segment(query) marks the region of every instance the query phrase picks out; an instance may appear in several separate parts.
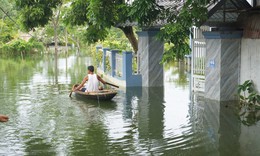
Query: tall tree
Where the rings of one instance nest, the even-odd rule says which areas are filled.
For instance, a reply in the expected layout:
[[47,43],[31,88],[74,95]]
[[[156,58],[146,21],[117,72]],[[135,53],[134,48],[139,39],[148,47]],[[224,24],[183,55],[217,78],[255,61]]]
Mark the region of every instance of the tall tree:
[[[135,52],[137,52],[138,48],[137,40],[132,26],[136,23],[144,29],[150,29],[157,21],[166,21],[167,24],[162,27],[161,30],[160,38],[173,45],[172,49],[164,54],[164,62],[173,58],[182,59],[185,53],[189,51],[187,40],[189,33],[189,28],[194,25],[196,25],[207,18],[206,13],[206,4],[216,0],[186,0],[184,3],[183,0],[175,0],[174,2],[181,5],[165,6],[160,6],[157,2],[157,0],[136,0],[131,4],[126,3],[125,0],[71,0],[70,11],[65,12],[66,23],[72,25],[81,25],[85,26],[85,30],[83,33],[87,42],[92,43],[105,39],[108,34],[108,30],[112,27],[120,28],[124,33],[130,42]],[[53,15],[53,10],[57,8],[62,2],[62,0],[42,0],[34,1],[28,0],[16,1],[20,9],[21,7],[22,22],[25,27],[29,29],[47,24],[50,19]]]
[[[158,23],[162,25],[161,30],[158,37],[163,41],[172,45],[169,51],[165,51],[162,62],[166,62],[171,61],[175,59],[179,60],[183,59],[185,54],[189,54],[190,50],[188,42],[189,39],[190,29],[193,26],[197,26],[207,19],[207,5],[212,2],[214,2],[217,0],[177,0],[171,1],[169,0],[168,5],[164,5],[160,5],[160,1],[154,0],[134,0],[130,14],[132,15],[141,27],[146,28],[152,27],[154,24]],[[168,2],[164,1],[166,4]]]
[[207,18],[207,9],[206,7],[210,0],[199,0],[195,1],[191,0],[187,0],[183,5],[182,8],[173,12],[172,13],[171,8],[167,10],[166,14],[167,16],[166,21],[167,19],[167,24],[162,27],[161,29],[161,33],[159,34],[159,38],[160,38],[165,41],[165,42],[174,45],[167,51],[165,51],[164,56],[162,61],[165,62],[171,61],[175,59],[180,60],[184,58],[185,54],[189,54],[191,50],[189,44],[189,42],[190,28],[194,26],[200,26]]
[[57,56],[58,50],[58,29],[60,24],[59,20],[60,21],[61,6],[58,6],[55,10],[51,20],[52,22],[53,27],[54,31],[54,35],[55,49],[55,53]]
[[132,25],[123,25],[127,21],[133,21],[132,17],[129,14],[131,7],[123,0],[74,0],[71,5],[71,10],[67,14],[67,18],[68,24],[75,25],[83,25],[87,26],[85,30],[85,39],[90,43],[94,43],[100,40],[104,40],[108,34],[108,30],[112,27],[116,27],[120,28],[128,39],[136,53],[138,49],[138,45],[136,37]]
[[16,0],[16,4],[20,10],[20,14],[21,14],[20,18],[23,26],[27,31],[33,30],[34,28],[44,26],[50,22],[50,18],[53,24],[55,36],[55,53],[57,54],[57,28],[59,24],[58,20],[59,20],[60,11],[59,8],[62,4],[62,0],[39,0],[35,1],[29,0],[25,0],[19,1],[21,0]]
[[10,0],[2,0],[0,4],[0,44],[2,43],[6,43],[11,41],[18,32],[18,25],[16,19],[17,16],[15,7],[14,6],[14,1]]
[[183,0],[175,0],[172,6],[160,6],[157,0],[136,0],[131,4],[125,3],[125,0],[74,0],[71,6],[71,10],[68,14],[69,23],[73,25],[87,25],[86,34],[86,40],[90,42],[96,42],[105,38],[107,34],[107,30],[111,27],[118,27],[123,31],[130,42],[135,52],[137,52],[138,48],[137,40],[133,31],[132,25],[137,24],[144,29],[150,29],[159,22],[167,23],[161,27],[160,39],[161,39],[173,45],[171,49],[164,54],[163,62],[174,59],[183,59],[184,55],[190,51],[188,43],[189,30],[191,26],[197,25],[207,18],[206,14],[207,10],[205,5],[216,0],[199,0],[195,1],[191,0],[186,0],[184,3]]

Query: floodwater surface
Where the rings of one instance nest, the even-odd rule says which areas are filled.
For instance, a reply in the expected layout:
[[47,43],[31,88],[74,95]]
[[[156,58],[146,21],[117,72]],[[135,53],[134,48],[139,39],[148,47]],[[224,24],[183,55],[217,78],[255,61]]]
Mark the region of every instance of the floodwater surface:
[[71,100],[68,96],[72,84],[80,82],[86,73],[87,66],[91,64],[91,58],[74,56],[60,57],[56,62],[53,56],[45,55],[38,58],[14,59],[0,59],[0,114],[7,114],[10,118],[9,122],[0,124],[0,155],[37,155],[80,156],[91,155],[95,156],[118,155],[143,155],[196,156],[255,156],[260,155],[260,121],[248,126],[241,122],[234,103],[221,103],[213,101],[207,101],[199,96],[191,96],[189,86],[189,74],[182,64],[169,64],[165,66],[164,81],[165,87],[149,88],[129,88],[125,90],[120,90],[117,96],[110,102],[77,99],[74,95]]

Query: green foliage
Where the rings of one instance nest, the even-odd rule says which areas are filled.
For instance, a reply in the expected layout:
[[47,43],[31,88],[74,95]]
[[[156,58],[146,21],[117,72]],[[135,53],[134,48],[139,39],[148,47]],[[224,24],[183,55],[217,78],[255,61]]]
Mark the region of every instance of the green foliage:
[[185,4],[181,10],[178,15],[169,13],[167,13],[169,16],[168,20],[168,24],[161,28],[161,33],[159,34],[159,38],[165,41],[166,43],[173,44],[173,46],[167,51],[165,51],[164,56],[162,61],[164,62],[168,62],[174,60],[174,59],[181,60],[184,58],[185,54],[189,54],[191,49],[190,48],[188,43],[190,31],[190,29],[192,26],[201,24],[201,22],[207,19],[207,10],[205,7],[205,3],[201,3],[200,1],[194,1],[188,0]]
[[156,0],[135,0],[132,5],[129,14],[130,18],[131,17],[138,22],[139,25],[144,26],[150,26],[155,21],[158,19],[161,19],[160,15],[162,14],[163,10],[163,8],[157,4]]
[[253,106],[253,108],[256,104],[260,104],[260,96],[255,90],[252,80],[248,80],[243,83],[243,84],[238,86],[238,92],[240,99],[241,104],[244,105]]
[[243,84],[238,86],[238,92],[240,100],[241,105],[241,109],[239,114],[243,124],[244,124],[249,126],[254,124],[260,119],[257,119],[257,113],[259,112],[260,108],[259,103],[260,105],[260,96],[256,91],[252,80],[248,80],[243,83]]
[[110,57],[108,56],[106,56],[105,65],[106,63],[106,72],[109,73],[111,72],[111,68]]
[[105,28],[100,27],[100,28],[95,27],[94,25],[90,25],[84,32],[84,36],[86,37],[83,37],[84,41],[90,43],[90,44],[92,43],[96,43],[96,42],[105,40],[106,36],[107,36],[108,32]]
[[109,28],[108,34],[104,41],[99,42],[99,44],[100,44],[104,47],[109,47],[111,49],[117,49],[121,51],[126,50],[132,50],[132,48],[128,41],[128,40],[125,36],[123,32],[116,28],[111,28],[110,30]]
[[104,41],[105,39],[108,35],[108,30],[113,26],[114,26],[120,22],[120,19],[122,15],[119,11],[123,4],[124,4],[123,1],[117,0],[74,0],[70,6],[70,10],[65,13],[65,18],[64,20],[67,25],[73,25],[71,26],[82,25],[86,25],[85,29],[81,30],[84,35],[83,40],[88,43],[95,43],[99,41]]
[[97,57],[95,58],[97,62],[97,66],[99,66],[100,67],[102,63],[103,54],[104,53],[100,51],[95,53],[97,54],[95,56]]
[[16,86],[19,82],[24,81],[28,81],[32,78],[33,74],[32,66],[34,68],[41,58],[37,56],[29,57],[24,57],[24,59],[21,59],[19,56],[21,55],[17,56],[19,57],[1,56],[0,61],[0,81],[5,83],[0,84],[0,91],[3,92],[8,88],[11,86]]
[[21,53],[26,54],[33,53],[41,51],[43,51],[44,47],[41,43],[32,38],[27,43],[25,40],[17,39],[13,40],[7,44],[1,45],[0,50],[1,53],[3,53],[11,55],[20,55]]
[[16,24],[12,22],[10,18],[12,18],[12,20],[16,20],[17,14],[17,10],[15,6],[15,1],[13,0],[1,0],[0,5],[1,10],[0,11],[0,19],[3,19],[1,20],[10,24]]
[[14,31],[7,23],[0,21],[0,40],[2,43],[6,43],[10,41],[14,38],[15,33],[17,33],[17,31]]
[[133,73],[137,73],[138,72],[137,69],[138,71],[138,66],[136,58],[137,57],[133,58],[132,65],[132,69]]
[[[190,27],[200,25],[203,21],[207,19],[207,11],[206,4],[208,4],[210,0],[200,0],[196,1],[190,0],[185,1],[184,5],[181,9],[173,8],[165,8],[158,5],[156,0],[135,0],[132,5],[127,4],[124,0],[74,0],[71,4],[67,6],[63,15],[64,19],[63,20],[68,26],[85,26],[80,30],[82,35],[81,39],[85,42],[92,43],[103,41],[109,36],[109,30],[113,27],[117,27],[121,24],[127,21],[134,22],[138,22],[139,26],[145,29],[149,29],[158,20],[166,21],[168,24],[162,27],[159,38],[172,45],[171,48],[164,53],[163,62],[166,62],[174,60],[182,60],[185,54],[189,54],[190,50],[188,42],[189,31]],[[32,1],[28,0],[22,1],[17,0],[17,4],[21,10],[21,17],[23,25],[29,30],[35,27],[46,25],[53,14],[52,10],[61,5],[62,1],[60,0]],[[132,46],[137,50],[136,42],[131,42]],[[119,44],[110,42],[109,45],[115,47]],[[131,41],[133,36],[127,38]],[[122,26],[122,30],[124,30]]]
[[49,21],[50,19],[53,15],[53,10],[51,9],[54,9],[63,2],[61,1],[63,0],[39,0],[35,1],[29,0],[16,0],[16,4],[20,10],[20,19],[23,26],[26,30],[30,30],[36,27],[38,27],[46,25]]
[[104,27],[109,28],[117,21],[116,16],[117,13],[116,12],[115,7],[116,9],[116,4],[114,0],[88,0],[89,4],[87,8],[87,12],[88,24],[98,28],[100,27]]
[[70,9],[67,10],[64,15],[64,23],[67,25],[85,25],[87,20],[87,12],[86,8],[88,7],[88,2],[85,0],[75,0],[71,2]]
[[16,37],[17,32],[18,34],[18,29],[16,24],[17,24],[15,20],[16,18],[16,9],[15,9],[13,0],[2,0],[0,4],[1,9],[0,12],[0,43],[5,43],[9,42]]

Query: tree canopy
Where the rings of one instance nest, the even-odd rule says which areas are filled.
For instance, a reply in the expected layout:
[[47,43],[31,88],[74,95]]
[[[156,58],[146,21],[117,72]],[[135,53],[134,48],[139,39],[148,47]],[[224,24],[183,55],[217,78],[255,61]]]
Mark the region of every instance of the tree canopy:
[[61,4],[62,0],[20,0],[16,0],[16,4],[20,10],[20,16],[22,24],[26,30],[30,30],[36,27],[43,26],[44,26],[48,23],[50,19],[53,15],[53,9],[56,8]]
[[[182,59],[184,55],[190,51],[188,44],[188,36],[190,27],[197,25],[207,18],[206,13],[207,11],[206,6],[211,0],[199,0],[195,1],[191,0],[186,0],[182,7],[180,9],[175,6],[169,6],[167,7],[158,5],[157,0],[136,0],[131,4],[125,2],[125,0],[72,0],[68,1],[60,0],[40,0],[34,1],[28,0],[20,1],[16,0],[16,4],[21,11],[21,19],[22,23],[27,30],[30,30],[37,27],[46,25],[53,15],[53,10],[63,3],[67,4],[68,8],[64,14],[64,24],[72,26],[84,26],[81,30],[85,40],[89,43],[94,43],[100,40],[104,40],[108,34],[108,30],[112,27],[116,27],[122,30],[130,42],[135,52],[138,50],[137,41],[136,37],[134,33],[133,24],[126,25],[123,23],[137,23],[142,28],[148,29],[153,27],[153,26],[158,20],[165,21],[168,23],[161,27],[161,31],[158,37],[173,46],[169,51],[165,52],[163,61],[166,61],[174,59]],[[176,0],[176,3],[180,3],[180,0]]]

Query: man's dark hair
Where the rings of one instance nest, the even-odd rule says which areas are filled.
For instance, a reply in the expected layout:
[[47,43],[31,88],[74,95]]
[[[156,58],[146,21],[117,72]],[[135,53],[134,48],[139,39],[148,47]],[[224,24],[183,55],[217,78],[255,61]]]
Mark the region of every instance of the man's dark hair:
[[94,66],[90,65],[92,66],[88,66],[88,70],[91,72],[94,72]]

